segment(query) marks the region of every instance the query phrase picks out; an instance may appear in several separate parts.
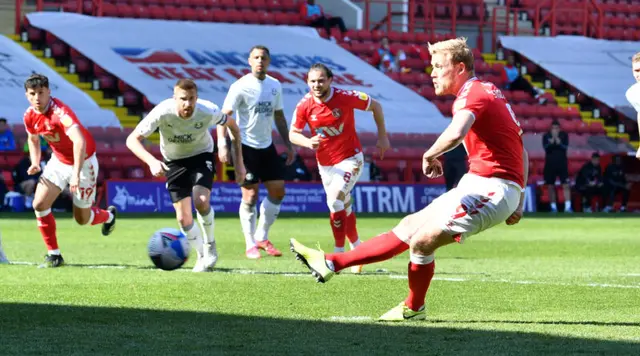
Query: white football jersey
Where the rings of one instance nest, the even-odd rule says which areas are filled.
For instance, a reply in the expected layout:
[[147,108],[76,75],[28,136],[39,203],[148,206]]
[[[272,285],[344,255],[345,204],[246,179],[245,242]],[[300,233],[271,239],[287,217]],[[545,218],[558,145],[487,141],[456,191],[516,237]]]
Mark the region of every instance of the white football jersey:
[[136,126],[135,133],[147,137],[159,128],[161,154],[165,160],[170,161],[191,157],[203,153],[213,151],[213,141],[210,131],[213,126],[226,123],[227,118],[214,103],[201,99],[197,100],[196,107],[192,116],[186,119],[181,118],[178,114],[175,100],[171,98],[163,101],[159,104]]
[[634,108],[639,114],[640,112],[640,83],[634,83],[626,92],[626,98],[628,101]]
[[223,111],[231,110],[235,112],[237,122],[241,132],[242,144],[259,149],[269,147],[272,143],[272,132],[274,115],[274,111],[279,110],[283,110],[282,89],[281,84],[277,79],[267,75],[264,80],[260,80],[250,73],[249,73],[232,84],[223,104]]

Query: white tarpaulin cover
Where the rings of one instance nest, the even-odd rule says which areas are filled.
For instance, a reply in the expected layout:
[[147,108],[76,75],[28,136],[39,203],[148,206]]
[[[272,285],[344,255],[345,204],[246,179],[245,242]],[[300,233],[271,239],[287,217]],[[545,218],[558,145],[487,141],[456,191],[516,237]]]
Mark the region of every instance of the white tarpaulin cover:
[[640,43],[635,42],[603,40],[577,36],[537,37],[519,36],[501,36],[500,41],[505,48],[518,52],[559,78],[575,87],[587,95],[635,119],[636,113],[625,97],[625,92],[636,82],[632,74],[631,57],[640,50]]
[[34,72],[46,75],[49,79],[52,95],[60,99],[72,108],[82,123],[86,126],[107,126],[120,127],[120,122],[112,111],[100,108],[91,97],[62,77],[58,73],[21,46],[5,36],[0,36],[0,117],[5,117],[11,125],[22,123],[24,113],[29,105],[25,96],[24,81]]
[[[336,76],[333,81],[338,87],[363,91],[380,101],[386,114],[388,132],[401,132],[437,133],[442,131],[449,122],[432,103],[378,71],[362,60],[339,46],[318,36],[316,29],[305,27],[191,22],[93,17],[67,13],[34,13],[27,16],[33,26],[49,31],[109,72],[123,80],[143,94],[155,105],[172,94],[172,88],[178,78],[189,77],[197,80],[201,98],[208,99],[221,106],[231,84],[249,68],[247,61],[249,48],[259,44],[269,47],[272,58],[269,74],[281,80],[283,87],[285,113],[289,122],[296,104],[308,90],[304,77],[311,64],[321,62],[329,66]],[[361,131],[375,131],[376,127],[370,112],[356,114],[356,126]]]

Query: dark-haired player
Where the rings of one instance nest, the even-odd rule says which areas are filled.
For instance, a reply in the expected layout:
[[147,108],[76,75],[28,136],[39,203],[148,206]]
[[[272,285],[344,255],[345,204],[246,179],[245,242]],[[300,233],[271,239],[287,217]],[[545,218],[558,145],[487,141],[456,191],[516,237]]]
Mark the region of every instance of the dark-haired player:
[[73,111],[59,99],[51,97],[48,78],[40,74],[33,74],[25,81],[24,86],[30,106],[24,114],[24,122],[28,136],[28,143],[31,164],[27,171],[30,176],[40,172],[41,148],[39,134],[47,141],[53,152],[52,158],[48,161],[36,187],[33,204],[38,226],[48,250],[44,263],[39,267],[58,267],[65,264],[57,244],[56,221],[50,209],[63,189],[69,188],[73,196],[73,215],[77,223],[81,225],[89,224],[93,225],[102,224],[102,235],[109,235],[115,228],[116,208],[111,206],[106,210],[91,206],[94,204],[99,167],[95,152],[96,145],[92,136],[80,122]]
[[[323,64],[314,64],[309,70],[307,79],[310,92],[301,99],[296,108],[289,134],[291,142],[297,145],[316,150],[320,174],[327,197],[327,202],[330,212],[330,220],[335,242],[335,252],[344,252],[345,241],[348,236],[352,250],[360,243],[356,227],[356,217],[352,210],[350,193],[362,173],[363,161],[362,147],[355,130],[354,110],[372,111],[378,132],[378,140],[376,146],[380,150],[380,159],[390,146],[386,132],[382,107],[378,102],[362,92],[332,88],[333,75],[330,69]],[[302,131],[308,124],[314,136],[310,137],[303,136]],[[352,272],[359,273],[362,266],[353,266]]]
[[[192,247],[196,250],[198,259],[193,269],[194,272],[212,271],[218,258],[214,233],[214,211],[209,202],[215,169],[213,151],[213,140],[209,129],[215,125],[223,125],[229,128],[233,136],[239,138],[239,130],[234,120],[222,113],[214,103],[198,98],[198,90],[195,82],[190,79],[180,79],[174,87],[174,96],[160,103],[141,121],[127,139],[126,145],[136,156],[148,165],[152,174],[157,177],[167,176],[166,186],[171,197],[179,225],[189,240]],[[157,128],[160,134],[160,149],[164,161],[160,161],[145,149],[141,141],[153,133]],[[236,177],[245,175],[244,167],[241,162],[236,167]],[[192,202],[197,211],[197,218],[201,226],[195,225],[192,214]],[[243,154],[239,144],[234,151],[238,158]],[[207,241],[203,243],[203,234]]]
[[[287,165],[292,164],[294,157],[294,151],[288,138],[288,126],[284,115],[281,82],[267,74],[270,61],[270,53],[267,47],[258,45],[251,48],[248,61],[252,71],[232,84],[223,105],[222,112],[228,115],[235,113],[241,133],[243,156],[247,174],[241,187],[242,199],[239,210],[239,216],[246,244],[246,256],[251,259],[257,259],[261,257],[259,249],[265,250],[268,255],[281,256],[281,252],[275,248],[268,238],[269,229],[277,218],[285,192],[284,177],[285,169],[272,141],[272,127],[274,122],[287,147]],[[218,128],[219,159],[226,163],[227,153],[224,129]],[[256,226],[259,183],[264,185],[268,193],[261,203],[259,219]]]

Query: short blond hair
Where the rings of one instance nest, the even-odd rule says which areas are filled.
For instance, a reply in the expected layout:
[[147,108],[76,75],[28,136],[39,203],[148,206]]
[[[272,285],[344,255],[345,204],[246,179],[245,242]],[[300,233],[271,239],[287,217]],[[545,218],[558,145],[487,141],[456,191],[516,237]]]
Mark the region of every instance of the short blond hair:
[[636,53],[632,58],[632,63],[639,63],[640,61],[640,52]]
[[438,53],[449,53],[453,64],[464,63],[467,70],[472,73],[474,72],[474,57],[472,51],[467,44],[467,39],[464,37],[459,37],[457,38],[443,41],[432,44],[430,42],[428,45],[429,52],[432,56]]

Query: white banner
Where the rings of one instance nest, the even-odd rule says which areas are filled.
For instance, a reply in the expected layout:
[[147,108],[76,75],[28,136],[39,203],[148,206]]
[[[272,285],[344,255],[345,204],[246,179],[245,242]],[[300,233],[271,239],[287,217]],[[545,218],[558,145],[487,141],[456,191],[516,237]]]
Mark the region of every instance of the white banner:
[[500,41],[505,48],[518,52],[554,75],[572,85],[587,95],[635,119],[637,114],[625,98],[625,94],[628,88],[636,82],[632,74],[631,57],[640,50],[640,42],[613,41],[574,36],[540,37],[514,36],[501,36]]
[[[231,84],[250,69],[247,62],[249,48],[259,44],[269,47],[272,58],[269,74],[279,79],[283,85],[285,113],[289,122],[296,104],[308,90],[305,80],[306,72],[312,63],[321,62],[330,67],[335,74],[334,83],[339,87],[364,91],[381,102],[387,121],[387,129],[391,132],[410,132],[433,133],[441,132],[448,122],[433,104],[406,87],[392,80],[340,46],[319,37],[315,29],[306,27],[233,24],[90,17],[74,13],[30,13],[27,17],[33,26],[49,31],[109,72],[122,79],[145,95],[152,103],[156,104],[172,95],[172,88],[178,78],[189,77],[197,80],[201,98],[208,99],[221,106]],[[360,113],[356,115],[358,131],[376,131],[376,126],[370,113]]]
[[25,95],[24,82],[34,71],[48,77],[52,95],[60,99],[71,107],[85,126],[109,126],[120,127],[120,122],[112,111],[101,109],[91,97],[70,83],[51,68],[14,41],[0,34],[0,93],[0,117],[5,117],[11,125],[22,123],[24,113],[29,105]]

